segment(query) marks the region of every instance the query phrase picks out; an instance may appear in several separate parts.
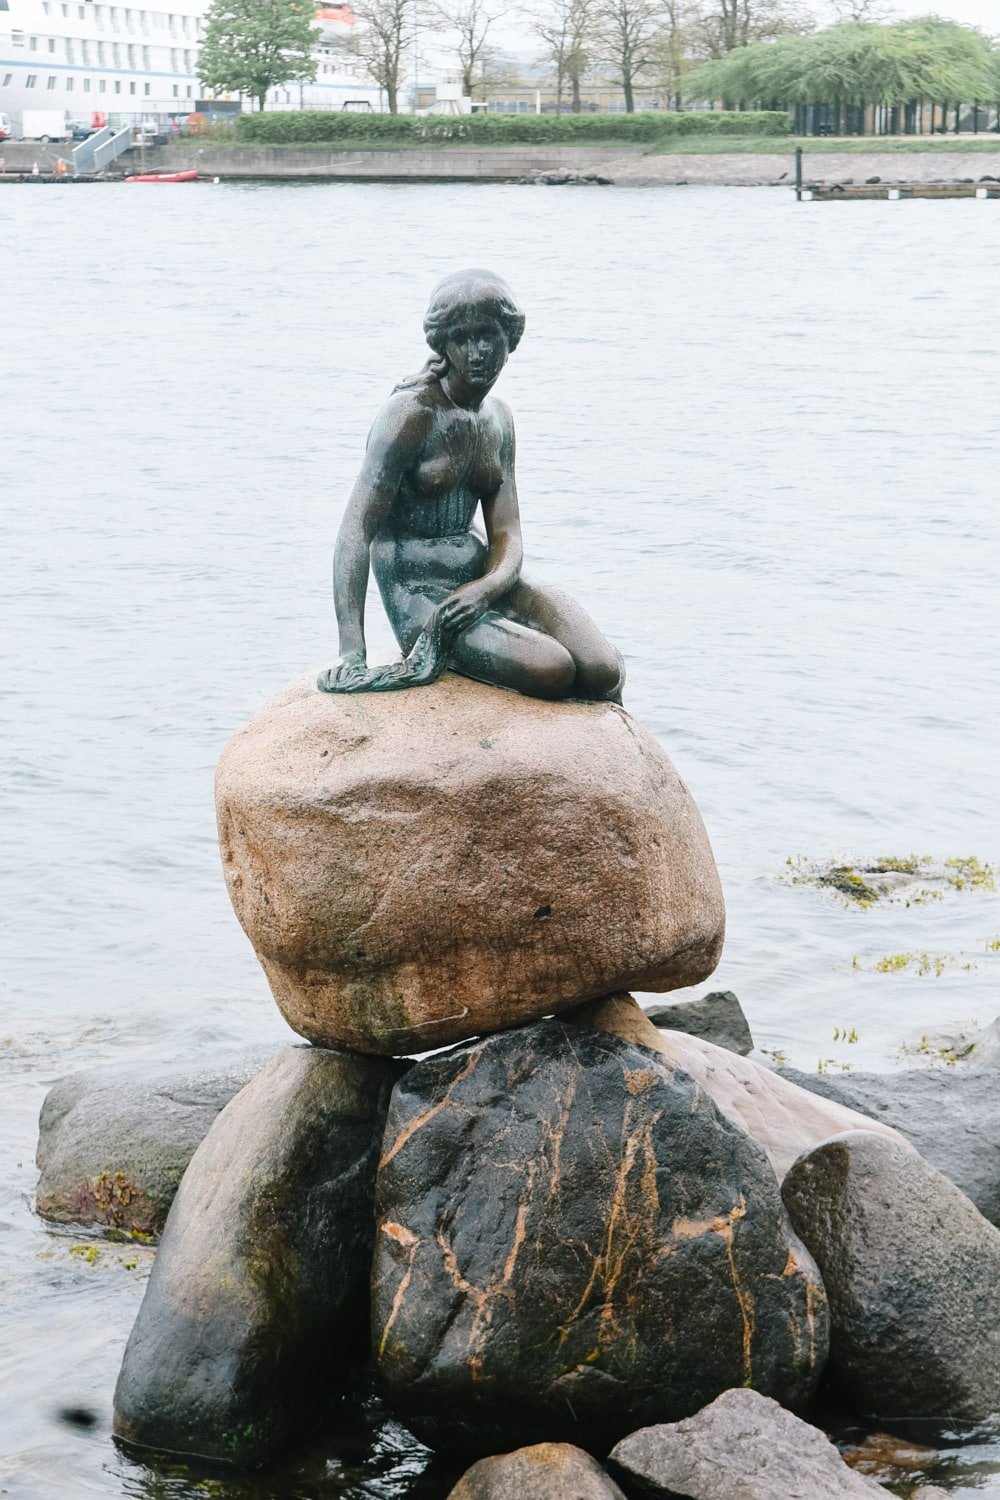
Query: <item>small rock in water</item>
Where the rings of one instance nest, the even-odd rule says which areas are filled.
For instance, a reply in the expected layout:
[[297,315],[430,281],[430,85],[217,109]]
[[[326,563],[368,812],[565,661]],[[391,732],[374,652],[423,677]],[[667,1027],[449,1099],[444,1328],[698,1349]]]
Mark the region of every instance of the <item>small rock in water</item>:
[[992,1224],[1000,1226],[1000,1111],[997,1107],[997,1074],[992,1069],[962,1066],[943,1069],[911,1068],[895,1073],[853,1073],[835,1076],[781,1069],[780,1076],[807,1090],[870,1117],[883,1126],[893,1126],[929,1162],[954,1183]]
[[843,1461],[856,1471],[878,1477],[882,1482],[889,1483],[926,1470],[939,1457],[936,1449],[912,1443],[888,1433],[879,1432],[868,1435],[858,1446],[843,1452]]
[[655,1027],[691,1034],[742,1056],[747,1056],[752,1052],[754,1044],[748,1023],[736,995],[732,991],[711,992],[697,1000],[654,1006],[646,1010],[646,1015]]
[[729,1386],[747,1383],[795,1404],[806,1402],[818,1381],[827,1345],[825,1298],[815,1267],[788,1225],[773,1173],[761,1148],[721,1116],[706,1093],[672,1063],[612,1035],[551,1021],[472,1043],[416,1064],[394,1089],[377,1183],[378,1230],[373,1268],[373,1329],[380,1378],[402,1421],[432,1446],[450,1443],[476,1452],[544,1440],[612,1442],[640,1421],[688,1414]]
[[264,1461],[289,1438],[307,1429],[311,1417],[369,1349],[367,1286],[372,1241],[374,1176],[390,1088],[400,1064],[303,1047],[287,1047],[223,1110],[189,1164],[171,1210],[152,1274],[125,1352],[115,1395],[115,1435],[134,1445],[246,1465]]
[[510,1453],[484,1459],[473,1466],[450,1493],[446,1500],[626,1500],[620,1489],[590,1455],[569,1444],[543,1443]]
[[1000,1234],[961,1192],[908,1145],[860,1130],[836,1137],[803,1156],[786,1176],[781,1192],[795,1228],[819,1264],[830,1303],[831,1323],[830,1369],[859,1412],[893,1424],[985,1420],[1000,1410],[1000,1322],[995,1305],[1000,1276]]
[[609,1464],[653,1499],[680,1496],[693,1500],[871,1500],[884,1492],[879,1485],[848,1468],[827,1436],[768,1398],[752,1390],[730,1389],[695,1415],[677,1423],[652,1426],[636,1432],[619,1443],[609,1455]]
[[157,1237],[161,1232],[179,1183],[189,1161],[221,1110],[273,1057],[275,1047],[259,1047],[206,1064],[168,1066],[133,1063],[85,1070],[56,1082],[42,1105],[37,1160],[40,1172],[36,1196],[37,1213],[52,1221],[92,1225]]
[[1000,1069],[1000,1018],[997,1018],[978,1035],[967,1055],[967,1061],[971,1067],[980,1068]]

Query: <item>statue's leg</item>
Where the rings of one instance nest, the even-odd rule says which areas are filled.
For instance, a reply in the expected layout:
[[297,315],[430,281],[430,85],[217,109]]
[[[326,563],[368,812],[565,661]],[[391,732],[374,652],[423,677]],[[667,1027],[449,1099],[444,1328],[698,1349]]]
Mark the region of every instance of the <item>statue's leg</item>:
[[624,663],[619,653],[604,637],[583,607],[561,589],[535,584],[522,578],[503,601],[502,609],[515,620],[554,639],[571,655],[575,669],[575,679],[568,696],[621,702],[624,683]]
[[576,672],[572,657],[559,642],[549,635],[506,617],[495,610],[489,610],[473,625],[463,632],[452,648],[450,662],[454,670],[462,674],[494,685],[511,688],[530,696],[548,699],[561,699],[570,696]]

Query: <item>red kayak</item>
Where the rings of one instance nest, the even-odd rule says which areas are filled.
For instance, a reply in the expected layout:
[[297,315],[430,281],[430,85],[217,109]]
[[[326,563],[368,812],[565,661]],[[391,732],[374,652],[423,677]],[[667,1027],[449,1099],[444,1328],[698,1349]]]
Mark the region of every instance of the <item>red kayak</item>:
[[170,183],[185,182],[197,180],[199,174],[196,169],[171,173],[153,174],[140,174],[127,176],[125,181],[131,183]]

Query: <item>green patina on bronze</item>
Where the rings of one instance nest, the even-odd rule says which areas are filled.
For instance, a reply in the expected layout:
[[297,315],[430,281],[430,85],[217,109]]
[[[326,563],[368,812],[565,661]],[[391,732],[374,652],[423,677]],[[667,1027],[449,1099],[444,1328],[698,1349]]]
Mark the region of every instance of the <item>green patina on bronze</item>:
[[[522,573],[522,543],[514,469],[515,443],[512,413],[490,393],[523,332],[525,318],[506,283],[489,271],[469,270],[448,276],[433,293],[423,327],[433,354],[419,374],[399,384],[371,427],[363,465],[339,531],[333,566],[334,597],[340,635],[340,660],[317,679],[320,690],[337,693],[389,691],[431,683],[448,668],[475,679],[544,699],[622,700],[623,661],[580,605],[561,591],[530,582]],[[363,609],[371,566],[403,658],[390,666],[368,667]],[[485,531],[473,524],[480,509]]]

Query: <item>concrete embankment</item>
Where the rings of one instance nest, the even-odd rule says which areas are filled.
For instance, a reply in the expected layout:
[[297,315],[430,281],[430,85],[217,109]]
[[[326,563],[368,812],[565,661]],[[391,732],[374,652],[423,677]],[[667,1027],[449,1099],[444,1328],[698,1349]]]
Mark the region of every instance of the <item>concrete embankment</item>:
[[[790,143],[787,151],[653,154],[645,145],[518,145],[485,147],[357,148],[316,145],[277,146],[204,144],[198,148],[191,141],[127,154],[112,168],[116,176],[138,171],[171,172],[196,167],[202,175],[224,179],[289,180],[514,182],[546,173],[597,173],[620,186],[695,185],[735,186],[790,185],[794,179],[794,151]],[[861,183],[876,177],[885,182],[909,184],[1000,179],[1000,143],[996,149],[915,151],[805,152],[804,181],[820,184]],[[43,174],[52,172],[61,153],[69,160],[70,145],[5,142],[0,149],[7,173],[30,172],[35,161]]]

